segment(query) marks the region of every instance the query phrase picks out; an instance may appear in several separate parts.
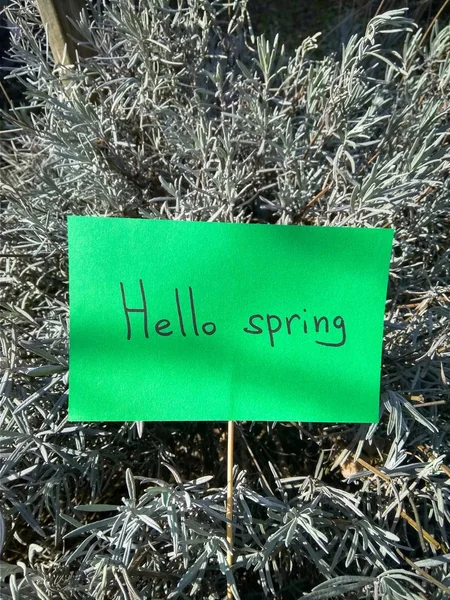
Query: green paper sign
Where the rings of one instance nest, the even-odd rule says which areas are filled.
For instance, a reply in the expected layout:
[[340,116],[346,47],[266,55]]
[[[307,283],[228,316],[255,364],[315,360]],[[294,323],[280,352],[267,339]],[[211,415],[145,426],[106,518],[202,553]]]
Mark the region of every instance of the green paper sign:
[[376,422],[379,417],[379,392],[384,310],[393,230],[373,229],[259,225],[86,217],[69,217],[70,371],[69,420],[111,421],[246,420],[333,422]]

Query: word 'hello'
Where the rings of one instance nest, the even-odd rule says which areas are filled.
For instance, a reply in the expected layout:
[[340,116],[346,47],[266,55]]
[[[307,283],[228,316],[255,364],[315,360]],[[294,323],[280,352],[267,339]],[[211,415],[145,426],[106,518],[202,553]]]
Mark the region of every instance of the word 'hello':
[[[267,335],[271,346],[275,346],[275,334],[285,331],[289,335],[301,333],[306,334],[313,332],[320,335],[329,334],[331,330],[340,331],[341,338],[339,342],[329,342],[321,340],[315,340],[316,344],[332,347],[344,346],[346,339],[346,333],[344,317],[338,315],[334,317],[332,321],[325,316],[312,316],[308,322],[307,317],[307,310],[303,309],[303,316],[296,313],[283,317],[273,314],[254,314],[249,317],[247,326],[242,329],[244,333],[252,335]],[[178,288],[174,289],[175,304],[177,317],[174,322],[164,317],[154,323],[154,332],[161,337],[168,337],[178,332],[184,337],[188,337],[187,325],[191,328],[191,334],[197,337],[201,335],[211,336],[217,333],[217,325],[211,321],[200,324],[197,319],[193,290],[190,286],[188,290],[189,302],[189,312],[187,316],[183,309]],[[127,306],[124,285],[120,281],[120,287],[127,330],[127,340],[131,340],[132,332],[130,317],[130,313],[142,313],[144,337],[149,338],[148,313],[147,302],[143,283],[140,278],[139,284],[142,300],[142,308],[131,308]]]

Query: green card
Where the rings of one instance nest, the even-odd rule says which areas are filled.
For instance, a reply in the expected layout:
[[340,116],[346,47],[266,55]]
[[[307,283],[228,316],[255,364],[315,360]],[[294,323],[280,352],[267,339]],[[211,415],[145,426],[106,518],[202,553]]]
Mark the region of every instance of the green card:
[[92,217],[69,217],[70,371],[69,419],[74,420],[106,421],[245,420],[339,422],[376,422],[379,417],[380,374],[384,312],[393,230],[381,229],[341,228],[167,221]]

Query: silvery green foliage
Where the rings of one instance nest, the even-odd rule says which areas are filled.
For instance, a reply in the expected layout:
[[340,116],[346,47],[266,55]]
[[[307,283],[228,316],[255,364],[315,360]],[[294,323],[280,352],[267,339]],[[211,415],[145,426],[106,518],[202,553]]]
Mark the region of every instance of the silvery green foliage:
[[[89,57],[64,70],[52,64],[33,1],[14,2],[11,13],[15,77],[26,89],[25,105],[9,110],[1,144],[2,294],[0,443],[1,541],[5,540],[0,589],[2,598],[26,599],[220,598],[228,582],[236,597],[256,588],[260,597],[351,598],[446,598],[449,590],[449,472],[444,463],[448,452],[449,304],[450,151],[449,140],[450,27],[435,28],[427,41],[401,10],[377,16],[368,25],[364,36],[354,37],[336,54],[317,59],[318,36],[306,39],[293,55],[286,55],[280,40],[254,39],[245,3],[197,0],[174,3],[163,0],[93,2],[78,26]],[[386,313],[380,423],[372,426],[271,425],[265,433],[277,439],[281,451],[288,433],[300,433],[288,477],[280,475],[282,454],[267,458],[248,424],[238,425],[242,461],[247,460],[247,470],[235,467],[235,566],[227,567],[225,492],[212,478],[185,470],[182,477],[175,468],[189,442],[171,443],[171,427],[136,424],[67,424],[67,303],[66,218],[67,214],[396,228]]]

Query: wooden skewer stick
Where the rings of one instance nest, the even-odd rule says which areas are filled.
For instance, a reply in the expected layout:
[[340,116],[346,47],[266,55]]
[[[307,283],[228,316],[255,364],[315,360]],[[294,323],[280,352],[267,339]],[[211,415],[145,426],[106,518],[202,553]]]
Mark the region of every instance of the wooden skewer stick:
[[423,35],[419,43],[419,48],[422,46],[425,40],[432,29],[435,23],[448,4],[449,0],[445,0],[441,6],[437,13],[431,22],[429,26]]
[[89,50],[75,41],[80,35],[70,20],[79,21],[82,10],[86,8],[86,0],[36,0],[37,5],[41,18],[43,24],[46,29],[49,44],[56,64],[67,66],[75,64],[77,59],[77,53],[85,56],[90,54]]
[[[231,568],[233,561],[233,526],[232,522],[233,516],[233,475],[234,453],[234,421],[228,421],[227,458],[227,489],[226,512],[226,516],[228,520],[226,532],[229,549],[227,555],[227,562],[229,567]],[[227,600],[233,600],[233,595],[231,586],[227,583]]]

